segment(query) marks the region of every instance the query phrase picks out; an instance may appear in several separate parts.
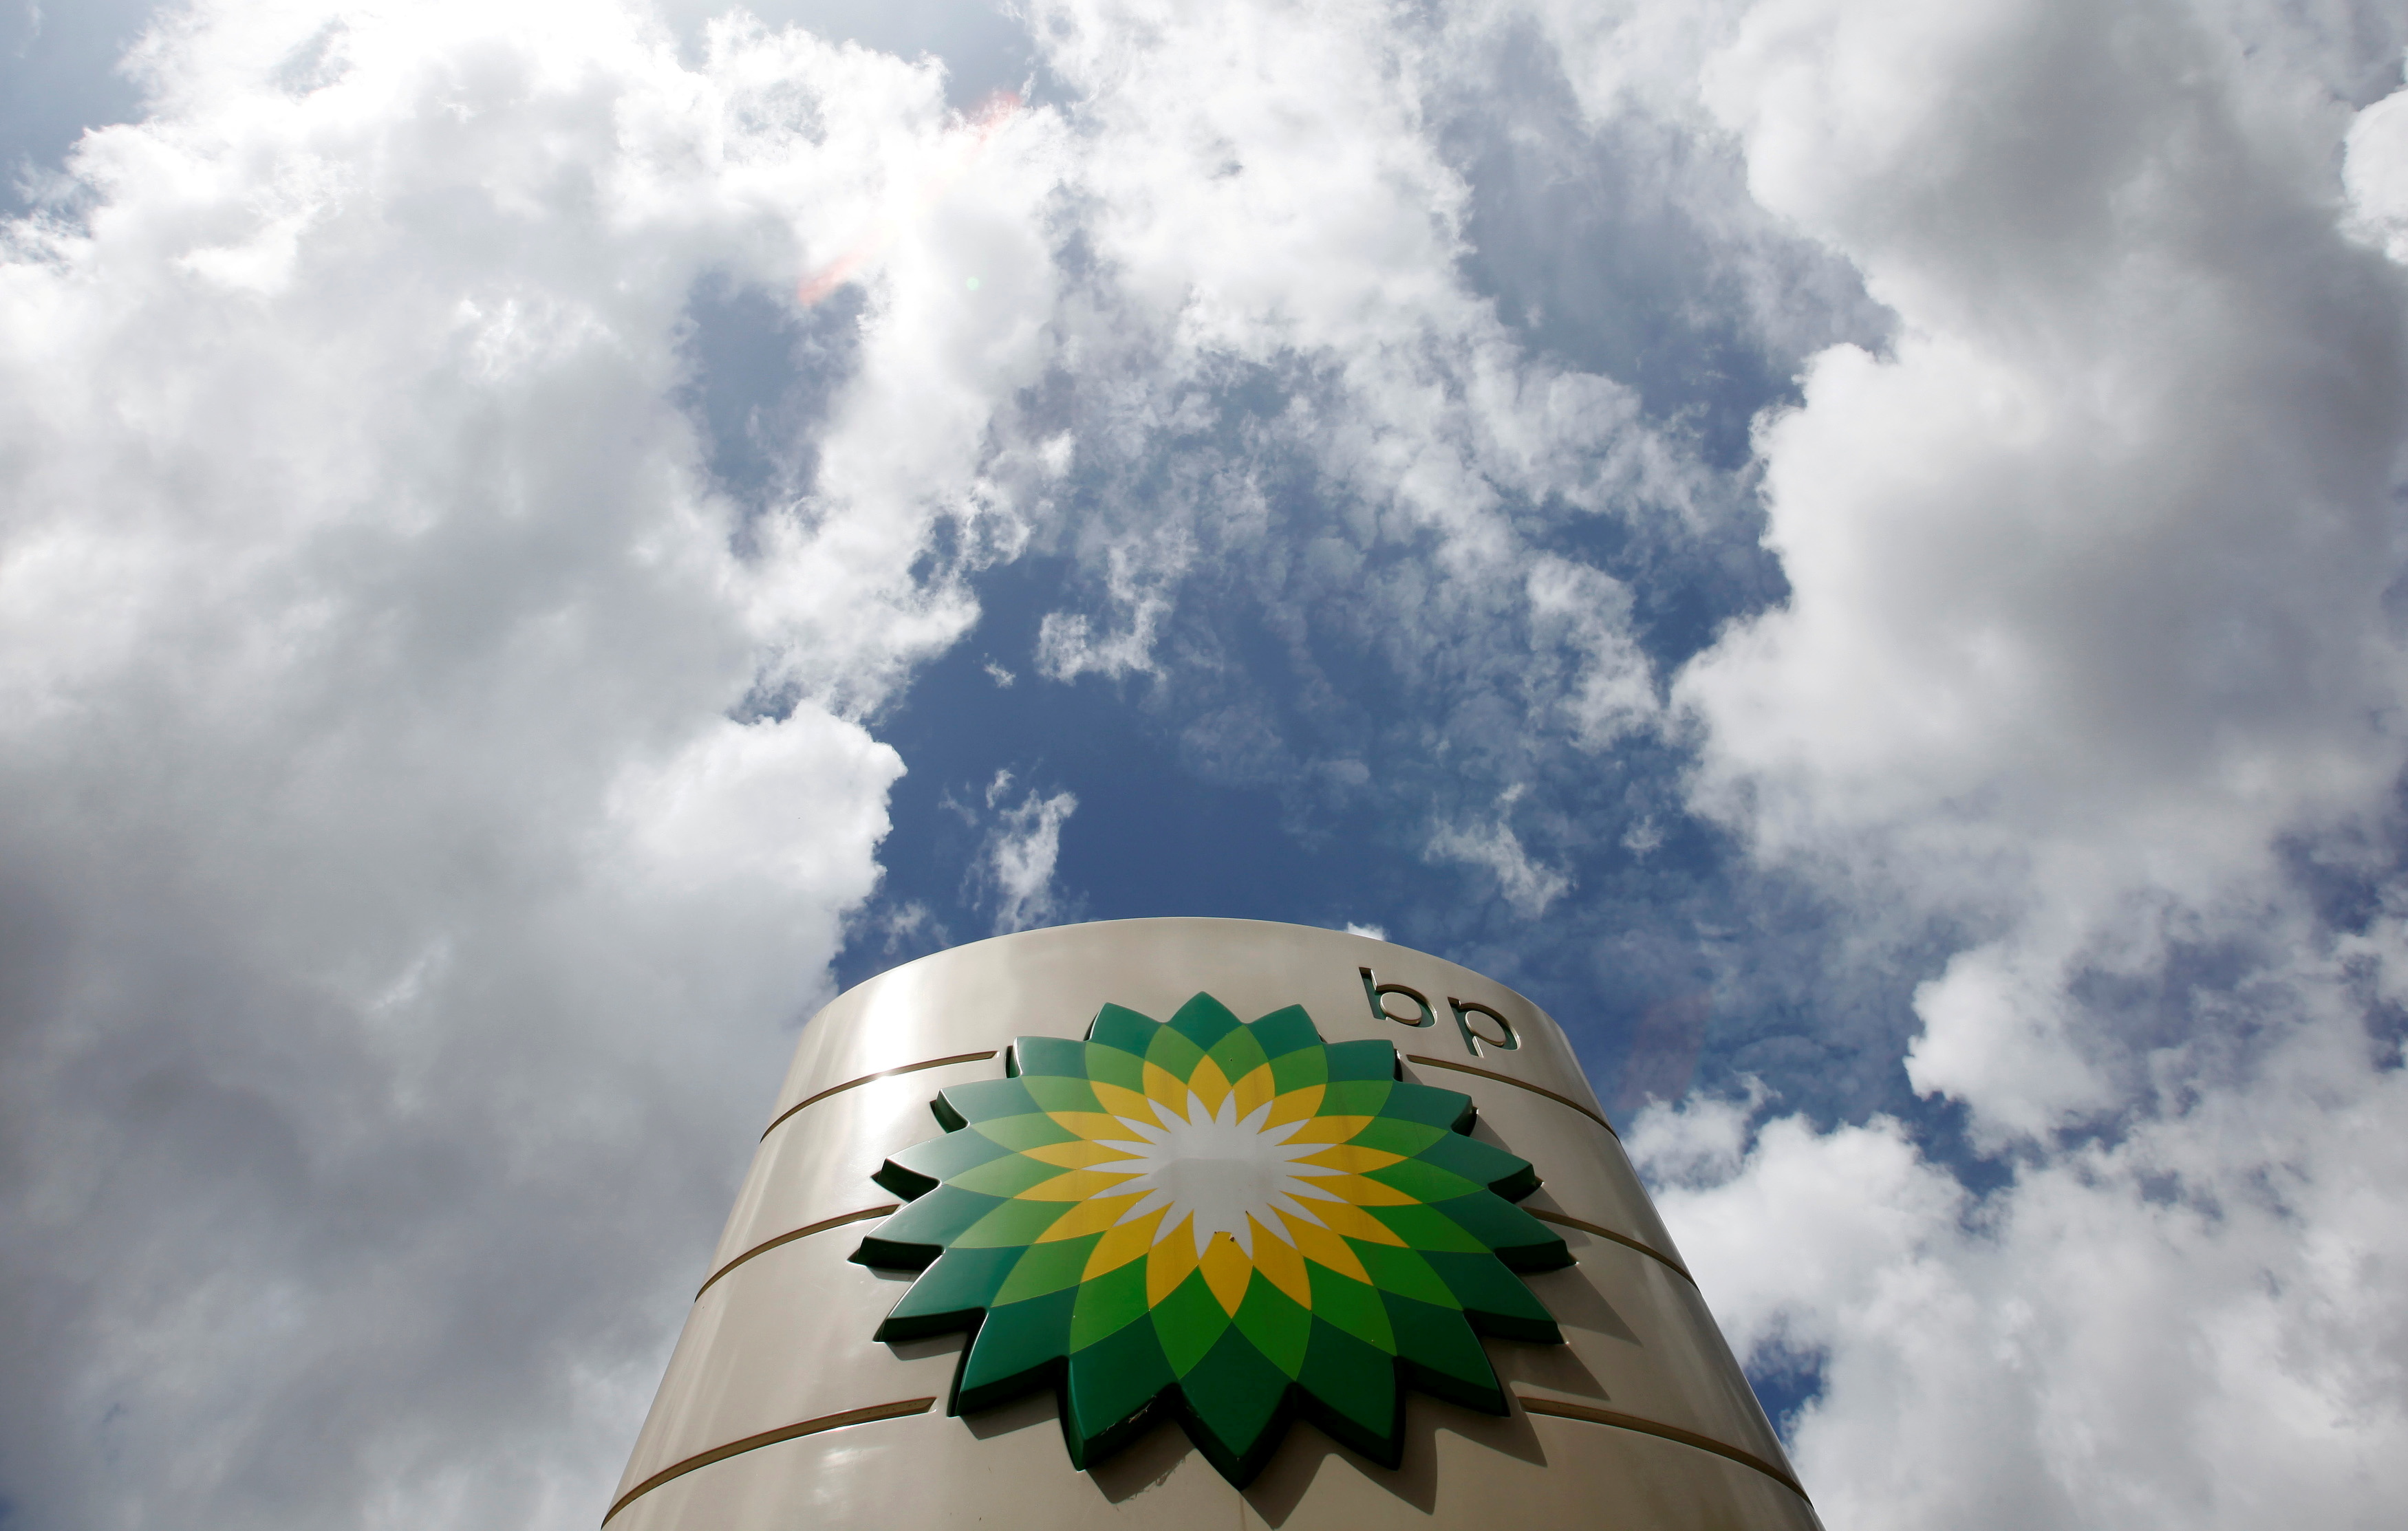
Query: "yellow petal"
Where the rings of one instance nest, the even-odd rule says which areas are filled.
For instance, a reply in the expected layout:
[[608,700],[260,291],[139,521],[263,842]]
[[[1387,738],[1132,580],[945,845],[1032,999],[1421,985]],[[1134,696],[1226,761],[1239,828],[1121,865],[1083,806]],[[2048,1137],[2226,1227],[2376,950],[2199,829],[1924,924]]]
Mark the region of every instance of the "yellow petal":
[[1274,1095],[1266,1122],[1267,1126],[1306,1120],[1316,1113],[1326,1091],[1324,1085],[1312,1084]]
[[1090,1255],[1082,1273],[1082,1280],[1092,1280],[1146,1255],[1152,1247],[1164,1209],[1158,1209],[1139,1218],[1107,1228]]
[[1098,1196],[1077,1203],[1040,1236],[1037,1242],[1058,1241],[1109,1230],[1144,1195],[1142,1191],[1127,1195]]
[[1291,1142],[1341,1143],[1347,1141],[1369,1126],[1374,1119],[1369,1116],[1357,1115],[1315,1116],[1290,1138]]
[[1270,1066],[1267,1064],[1254,1068],[1233,1084],[1233,1092],[1236,1097],[1235,1115],[1242,1121],[1259,1108],[1275,1099],[1276,1091]]
[[1118,1117],[1101,1112],[1053,1111],[1046,1114],[1057,1124],[1087,1140],[1126,1140],[1133,1136]]
[[1280,1216],[1299,1253],[1306,1258],[1368,1284],[1372,1284],[1369,1273],[1344,1240],[1329,1227],[1281,1210]]
[[1221,1233],[1212,1237],[1199,1263],[1209,1288],[1226,1313],[1234,1314],[1241,1303],[1255,1268],[1231,1235]]
[[1312,1210],[1331,1230],[1362,1242],[1401,1246],[1405,1241],[1383,1223],[1352,1204],[1317,1201],[1310,1203]]
[[1107,1194],[1135,1178],[1132,1174],[1080,1168],[1056,1176],[1019,1193],[1013,1199],[1042,1202],[1078,1202]]
[[1333,1194],[1356,1206],[1389,1206],[1420,1205],[1418,1199],[1393,1187],[1351,1173],[1333,1176],[1313,1177],[1310,1182],[1314,1189]]
[[1043,1145],[1020,1151],[1026,1158],[1066,1168],[1084,1168],[1100,1164],[1123,1161],[1131,1156],[1125,1147],[1111,1147],[1084,1138],[1070,1142]]
[[1303,1257],[1297,1248],[1249,1214],[1248,1220],[1252,1228],[1254,1268],[1290,1297],[1308,1309],[1312,1307],[1311,1290]]
[[1197,1266],[1197,1257],[1194,1248],[1193,1216],[1183,1219],[1154,1243],[1150,1251],[1147,1272],[1148,1307],[1159,1305]]
[[[1163,1124],[1153,1104],[1146,1095],[1119,1085],[1092,1080],[1092,1086],[1099,1102],[1106,1110],[1125,1121],[1160,1128]],[[1133,1136],[1124,1129],[1117,1135],[1124,1138]]]
[[1216,1113],[1231,1092],[1231,1084],[1225,1073],[1213,1060],[1208,1057],[1198,1062],[1188,1081],[1188,1088],[1197,1096],[1206,1113]]
[[1155,1064],[1149,1062],[1143,1067],[1144,1094],[1159,1106],[1168,1108],[1183,1118],[1187,1112],[1188,1084]]
[[1359,1173],[1385,1167],[1403,1161],[1403,1155],[1348,1143],[1331,1145],[1297,1161],[1301,1164],[1331,1169]]

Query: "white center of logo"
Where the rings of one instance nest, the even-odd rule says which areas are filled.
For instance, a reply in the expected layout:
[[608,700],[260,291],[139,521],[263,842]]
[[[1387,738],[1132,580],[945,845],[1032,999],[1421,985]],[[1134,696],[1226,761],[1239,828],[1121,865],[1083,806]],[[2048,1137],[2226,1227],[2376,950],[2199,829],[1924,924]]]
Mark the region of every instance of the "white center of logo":
[[1126,1138],[1098,1139],[1103,1146],[1127,1152],[1129,1159],[1094,1166],[1098,1171],[1134,1176],[1112,1194],[1145,1193],[1118,1221],[1124,1223],[1166,1209],[1159,1231],[1165,1238],[1191,1218],[1196,1252],[1200,1256],[1213,1235],[1228,1233],[1251,1259],[1254,1253],[1253,1222],[1280,1234],[1275,1213],[1320,1223],[1307,1203],[1343,1199],[1312,1181],[1346,1172],[1299,1162],[1331,1147],[1322,1141],[1291,1142],[1306,1121],[1264,1125],[1272,1106],[1268,1102],[1240,1120],[1233,1093],[1211,1113],[1191,1091],[1184,1114],[1157,1103],[1154,1109],[1167,1121],[1163,1126],[1120,1118]]

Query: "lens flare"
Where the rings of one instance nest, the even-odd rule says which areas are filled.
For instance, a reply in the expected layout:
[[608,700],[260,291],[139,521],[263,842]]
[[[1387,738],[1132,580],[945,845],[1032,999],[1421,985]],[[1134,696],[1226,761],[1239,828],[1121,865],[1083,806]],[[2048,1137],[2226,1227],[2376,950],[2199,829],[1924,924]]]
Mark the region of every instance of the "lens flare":
[[907,226],[920,221],[982,160],[996,138],[1023,109],[1024,100],[1017,92],[1000,89],[982,99],[967,119],[955,143],[938,167],[919,183],[901,215],[882,215],[867,233],[832,261],[804,278],[797,286],[797,300],[805,308],[817,305],[887,250]]

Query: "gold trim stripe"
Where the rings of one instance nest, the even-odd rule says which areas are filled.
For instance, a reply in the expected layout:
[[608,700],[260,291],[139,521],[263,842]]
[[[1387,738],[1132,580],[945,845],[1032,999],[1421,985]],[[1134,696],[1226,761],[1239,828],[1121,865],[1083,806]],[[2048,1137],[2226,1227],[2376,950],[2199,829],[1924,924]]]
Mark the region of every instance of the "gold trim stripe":
[[849,1425],[916,1415],[926,1411],[937,1400],[931,1396],[859,1409],[812,1419],[744,1438],[683,1460],[650,1477],[620,1498],[605,1515],[603,1525],[638,1497],[687,1473],[756,1449]]
[[1657,1261],[1695,1285],[1695,1279],[1679,1261],[1647,1244],[1630,1237],[1585,1221],[1556,1212],[1523,1206],[1522,1210],[1540,1220],[1569,1227],[1624,1245]]
[[1594,1121],[1618,1139],[1618,1134],[1601,1113],[1565,1095],[1504,1074],[1467,1064],[1420,1055],[1409,1055],[1407,1062],[1465,1073],[1505,1083],[1541,1095],[1570,1108]]
[[834,1217],[781,1234],[741,1253],[711,1274],[697,1291],[696,1300],[716,1282],[738,1266],[757,1256],[793,1241],[853,1223],[887,1216],[899,1209],[899,1204],[888,1204]]
[[761,1136],[763,1139],[788,1119],[803,1109],[833,1095],[882,1079],[956,1064],[991,1059],[997,1055],[996,1049],[935,1059],[879,1071],[836,1085],[812,1095],[779,1115],[764,1130]]
[[1686,1429],[1585,1405],[1517,1394],[1516,1400],[1527,1413],[1558,1417],[1598,1424],[1653,1436],[1717,1454],[1773,1479],[1811,1505],[1811,1499],[1794,1477],[1784,1469],[1751,1452]]

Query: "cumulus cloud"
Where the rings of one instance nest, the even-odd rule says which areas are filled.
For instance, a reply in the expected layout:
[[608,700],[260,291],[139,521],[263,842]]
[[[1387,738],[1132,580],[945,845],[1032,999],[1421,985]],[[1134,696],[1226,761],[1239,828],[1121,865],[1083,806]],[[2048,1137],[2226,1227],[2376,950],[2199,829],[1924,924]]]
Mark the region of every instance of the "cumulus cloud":
[[[63,194],[7,228],[0,274],[0,900],[10,911],[0,1079],[7,1330],[0,1486],[28,1525],[590,1525],[640,1416],[690,1282],[800,1019],[823,997],[845,912],[872,890],[897,757],[860,720],[968,617],[953,565],[923,562],[935,525],[962,528],[956,560],[983,556],[977,465],[988,396],[1025,375],[1052,264],[1026,214],[1050,182],[1038,122],[988,158],[982,179],[896,239],[851,334],[808,495],[746,503],[714,487],[682,391],[695,366],[688,299],[708,281],[783,293],[962,132],[934,68],[732,20],[712,26],[692,63],[639,11],[500,3],[327,13],[307,5],[199,6],[160,18],[136,57],[148,115],[83,139]],[[966,305],[942,267],[968,244],[1004,307]]]
[[2389,1280],[2405,1256],[2396,1199],[2403,1071],[2374,1070],[2339,1024],[2288,1045],[2250,1091],[2219,1091],[2189,1110],[2156,1117],[2115,1144],[2095,1142],[2025,1167],[2009,1191],[1977,1199],[1887,1118],[1824,1132],[1787,1115],[1745,1133],[1746,1108],[1700,1102],[1643,1116],[1629,1138],[1730,1338],[1758,1357],[1803,1359],[1820,1367],[1822,1389],[1787,1424],[1802,1468],[1828,1519],[1864,1524],[2099,1525],[2172,1523],[2254,1526],[2294,1512],[2344,1524],[2380,1524],[2395,1491],[2408,1341]]
[[[1755,195],[1848,257],[1899,322],[1885,350],[1836,346],[1812,360],[1799,404],[1759,421],[1765,507],[1792,595],[1686,667],[1676,694],[1706,731],[1697,796],[1772,862],[1817,879],[1876,948],[1944,922],[1951,954],[1915,990],[1911,1082],[1967,1111],[1975,1143],[2015,1166],[2010,1182],[1981,1196],[1885,1118],[1824,1132],[1784,1116],[1667,1207],[1720,1308],[1760,1352],[1818,1355],[1825,1385],[1795,1424],[1800,1466],[1834,1521],[1863,1524],[2261,1524],[2282,1513],[2374,1524],[2398,1497],[2401,1326],[2373,1291],[2400,1272],[2398,1195],[2344,1145],[2402,1140],[2400,1058],[2368,983],[2381,931],[2320,907],[2298,872],[2378,836],[2402,767],[2396,579],[2408,398],[2402,273],[2364,239],[2387,216],[2391,106],[2351,111],[2369,39],[2398,59],[2397,25],[2336,39],[2322,15],[2248,7],[1995,5],[1939,10],[1779,0],[1747,8],[1705,68],[1703,99],[1743,147]],[[1675,1177],[1731,1140],[1728,1112],[1649,1129]],[[1740,1251],[1774,1232],[1787,1249],[1778,1281]],[[2357,856],[2358,874],[2387,891],[2397,862]]]
[[1518,786],[1499,795],[1494,814],[1480,822],[1442,825],[1430,836],[1427,853],[1433,860],[1450,860],[1484,868],[1494,877],[1498,894],[1523,918],[1535,919],[1572,886],[1570,876],[1532,858],[1510,821],[1511,810],[1524,794]]
[[[2408,992],[2397,575],[2408,380],[2401,21],[2371,6],[2005,0],[1935,9],[1871,0],[1183,7],[1166,0],[1040,0],[950,78],[891,21],[864,48],[730,15],[492,1],[386,10],[205,2],[162,18],[136,52],[140,119],[88,136],[0,259],[0,1279],[8,1294],[0,1491],[32,1524],[565,1526],[599,1510],[783,1053],[845,938],[887,951],[1079,916],[1061,851],[1079,797],[982,764],[959,775],[960,890],[867,911],[900,758],[880,740],[915,675],[980,621],[979,581],[1013,567],[1038,594],[961,656],[987,707],[1108,692],[1211,785],[1261,791],[1298,840],[1386,836],[1398,878],[1329,906],[1504,972],[1522,960],[1631,1009],[1630,1138],[1715,1306],[1761,1370],[1819,1376],[1790,1423],[1804,1472],[1835,1524],[2261,1524],[2277,1511],[2371,1523],[2400,1496],[2401,1395],[2398,1008]],[[1000,84],[1036,102],[980,119],[971,101]]]
[[[1530,342],[1528,308],[1484,291],[1472,235],[1494,211],[1474,179],[1531,27],[1512,7],[1415,10],[1381,4],[1219,15],[1151,0],[1059,0],[1031,12],[1052,75],[1075,95],[1063,205],[1079,236],[1056,324],[1062,349],[1043,385],[1015,401],[994,472],[1029,515],[1030,554],[1064,574],[1047,585],[1028,665],[1054,684],[1111,683],[1207,782],[1274,792],[1299,830],[1325,810],[1364,812],[1406,860],[1424,853],[1498,878],[1504,898],[1461,897],[1457,877],[1413,879],[1436,921],[1493,908],[1502,928],[1583,881],[1571,861],[1609,853],[1663,789],[1593,786],[1597,757],[1658,737],[1664,719],[1654,642],[1684,655],[1710,616],[1648,580],[1672,567],[1701,584],[1754,559],[1754,508],[1735,475],[1708,464],[1677,403],[1655,409],[1634,381]],[[1715,193],[1745,205],[1744,185],[1727,164]],[[1516,788],[1526,797],[1501,828],[1493,804]],[[1034,448],[1072,436],[1059,467]]]
[[2344,141],[2344,181],[2356,217],[2357,230],[2377,242],[2394,261],[2408,262],[2408,90],[2400,90],[2358,112]]
[[1031,788],[1011,803],[1012,773],[1002,770],[990,783],[983,796],[988,826],[970,877],[993,904],[993,933],[1000,935],[1076,918],[1076,903],[1054,885],[1063,826],[1079,806],[1075,794],[1063,791],[1045,795]]
[[[1849,250],[1908,326],[1887,358],[1842,347],[1815,359],[1802,407],[1765,422],[1766,500],[1794,600],[1728,637],[1683,678],[1684,694],[1713,726],[1707,791],[1743,784],[1729,809],[1774,856],[1885,840],[1914,892],[1992,933],[1924,990],[1916,1082],[1965,1097],[1998,1132],[2039,1132],[2114,1099],[2113,1046],[2071,1023],[2066,991],[2080,969],[2145,967],[2187,937],[2167,902],[2204,910],[2270,863],[2277,833],[2315,831],[2374,805],[2399,771],[2400,655],[2386,606],[2404,390],[2399,272],[2340,236],[2332,197],[2299,177],[2347,123],[2331,111],[2267,122],[2243,60],[2218,36],[2171,10],[2141,32],[2014,6],[1879,34],[1839,28],[1829,7],[1787,4],[1756,11],[1710,79],[1748,144],[1757,193]],[[1834,68],[1896,83],[1889,115],[1828,107]],[[2043,136],[1978,131],[1975,116],[2050,122]],[[1930,83],[1957,75],[1982,82],[1974,98]],[[1908,147],[1936,139],[1953,146],[1942,165]]]
[[1065,683],[1091,672],[1116,680],[1131,675],[1153,675],[1158,668],[1154,651],[1160,623],[1170,604],[1164,588],[1182,570],[1193,551],[1176,532],[1151,547],[1116,544],[1106,552],[1105,595],[1099,611],[1058,610],[1046,613],[1040,622],[1033,660],[1039,675]]

